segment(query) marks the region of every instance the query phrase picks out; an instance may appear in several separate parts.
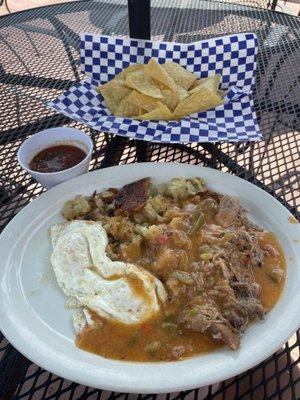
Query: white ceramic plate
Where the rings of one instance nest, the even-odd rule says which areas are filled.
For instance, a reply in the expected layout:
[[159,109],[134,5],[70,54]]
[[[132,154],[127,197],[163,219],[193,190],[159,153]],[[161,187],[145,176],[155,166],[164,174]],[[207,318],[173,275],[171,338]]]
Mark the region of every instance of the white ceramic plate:
[[[0,237],[0,277],[1,281],[0,296],[0,328],[10,342],[29,359],[46,369],[58,375],[82,384],[109,390],[124,392],[145,393],[171,392],[199,387],[214,383],[236,375],[262,361],[278,349],[296,330],[300,324],[300,265],[299,260],[300,240],[300,225],[290,223],[291,214],[271,196],[257,187],[239,178],[207,168],[182,164],[145,163],[127,165],[100,170],[75,178],[48,191],[22,210],[10,223]],[[161,363],[146,363],[122,362],[102,358],[79,349],[74,344],[75,337],[71,320],[71,311],[64,308],[65,298],[56,283],[49,259],[51,250],[48,232],[48,228],[53,224],[61,221],[60,210],[64,202],[78,194],[90,195],[94,190],[101,190],[108,187],[119,186],[147,176],[153,177],[155,182],[164,182],[174,177],[182,176],[186,177],[199,176],[203,177],[211,189],[224,193],[238,196],[241,200],[242,205],[248,209],[250,217],[264,227],[275,233],[285,251],[287,263],[287,279],[283,294],[274,309],[269,313],[264,321],[256,324],[243,336],[240,349],[236,351],[225,349],[219,350],[213,353],[175,362]]]

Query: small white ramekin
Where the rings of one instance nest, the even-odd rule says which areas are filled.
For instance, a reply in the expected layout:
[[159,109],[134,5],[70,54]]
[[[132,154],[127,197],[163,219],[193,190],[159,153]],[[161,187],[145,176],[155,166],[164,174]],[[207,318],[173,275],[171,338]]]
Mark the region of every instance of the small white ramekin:
[[[93,148],[93,142],[87,134],[77,129],[71,128],[60,127],[56,128],[51,128],[35,134],[22,143],[17,154],[18,161],[22,168],[28,172],[32,177],[44,187],[48,189],[74,177],[78,176],[87,172],[88,170]],[[81,162],[70,168],[62,171],[49,173],[33,171],[29,166],[29,163],[36,154],[45,148],[55,146],[60,144],[77,146],[84,151],[87,155]]]

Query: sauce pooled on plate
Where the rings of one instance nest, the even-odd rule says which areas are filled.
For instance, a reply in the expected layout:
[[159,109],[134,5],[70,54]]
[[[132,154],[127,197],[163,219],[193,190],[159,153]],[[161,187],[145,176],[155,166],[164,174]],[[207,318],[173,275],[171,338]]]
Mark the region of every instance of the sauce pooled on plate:
[[71,145],[58,145],[49,147],[42,150],[37,154],[33,158],[30,162],[29,165],[32,170],[45,173],[57,172],[68,169],[76,165],[82,161],[86,157],[86,153],[81,149],[75,146]]

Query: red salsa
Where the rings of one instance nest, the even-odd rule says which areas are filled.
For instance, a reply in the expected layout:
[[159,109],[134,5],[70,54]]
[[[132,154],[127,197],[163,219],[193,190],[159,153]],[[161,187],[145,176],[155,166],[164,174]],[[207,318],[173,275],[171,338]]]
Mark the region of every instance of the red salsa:
[[69,145],[57,145],[55,146],[49,147],[42,150],[30,161],[29,166],[32,170],[39,172],[49,173],[54,172],[58,172],[72,167],[79,163],[86,157],[86,153],[81,149],[75,146]]

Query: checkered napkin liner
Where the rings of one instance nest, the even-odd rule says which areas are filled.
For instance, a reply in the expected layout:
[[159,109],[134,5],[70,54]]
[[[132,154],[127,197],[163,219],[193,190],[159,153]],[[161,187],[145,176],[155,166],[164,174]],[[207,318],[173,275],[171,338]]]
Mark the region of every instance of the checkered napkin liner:
[[[171,143],[190,142],[245,141],[259,140],[261,137],[254,109],[251,89],[254,83],[256,66],[256,57],[258,46],[257,37],[251,33],[243,33],[186,44],[163,42],[156,42],[124,38],[86,34],[82,36],[81,47],[81,66],[83,73],[87,76],[87,80],[80,82],[72,87],[53,101],[47,104],[51,108],[96,130],[140,140]],[[223,105],[211,110],[185,117],[178,121],[140,121],[129,118],[123,118],[112,115],[105,105],[103,98],[95,89],[100,83],[104,83],[110,80],[118,73],[131,64],[139,63],[146,64],[150,58],[155,58],[160,64],[169,61],[178,62],[184,67],[202,78],[217,73],[222,76],[221,89],[230,88]]]

